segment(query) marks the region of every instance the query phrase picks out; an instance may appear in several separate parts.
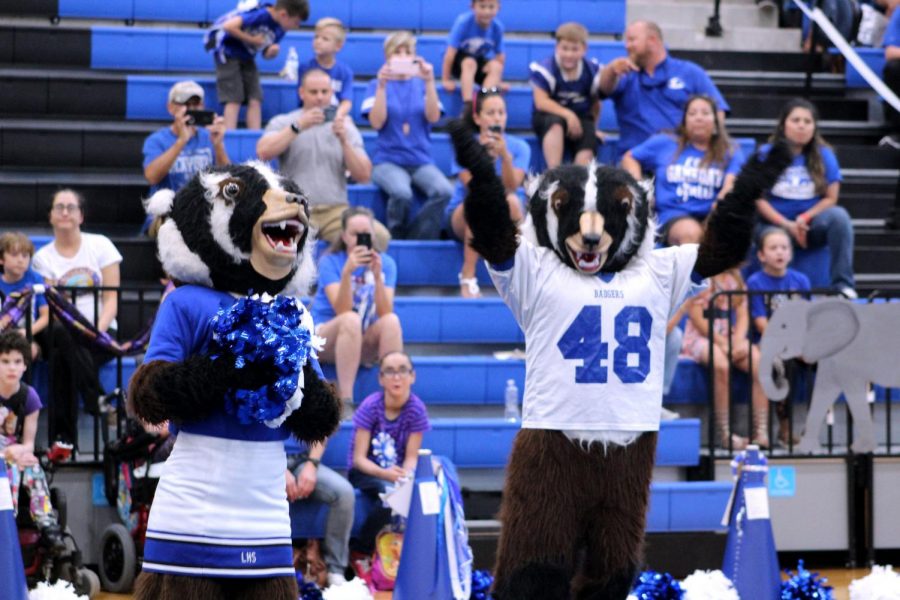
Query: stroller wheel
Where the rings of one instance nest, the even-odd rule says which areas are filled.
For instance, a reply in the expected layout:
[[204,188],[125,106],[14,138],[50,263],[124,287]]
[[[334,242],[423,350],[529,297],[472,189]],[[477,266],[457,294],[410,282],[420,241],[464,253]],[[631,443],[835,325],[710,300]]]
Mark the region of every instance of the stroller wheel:
[[107,527],[102,534],[99,556],[99,571],[103,589],[112,592],[126,592],[131,590],[136,573],[137,560],[134,541],[127,529],[121,524],[116,523]]
[[97,574],[89,569],[85,568],[79,568],[76,572],[75,580],[73,584],[76,594],[81,595],[85,595],[89,598],[92,598],[98,594],[101,588],[100,584],[100,580]]
[[53,508],[57,513],[57,522],[59,525],[60,529],[65,530],[67,523],[67,500],[65,492],[61,489],[57,487],[50,488],[50,501]]

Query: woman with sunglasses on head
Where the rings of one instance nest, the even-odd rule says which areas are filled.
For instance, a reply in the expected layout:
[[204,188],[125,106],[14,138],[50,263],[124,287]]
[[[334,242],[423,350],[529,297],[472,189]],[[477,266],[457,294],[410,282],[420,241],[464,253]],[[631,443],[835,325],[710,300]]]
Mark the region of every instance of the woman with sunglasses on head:
[[[431,428],[425,404],[410,390],[417,379],[411,358],[401,350],[384,355],[380,361],[379,382],[382,389],[365,398],[353,416],[353,435],[349,454],[348,479],[353,486],[378,501],[378,495],[400,479],[414,474],[424,432]],[[390,517],[390,511],[374,511],[367,521],[360,536],[363,551],[369,551],[377,533]]]
[[771,225],[779,226],[788,231],[795,247],[803,248],[828,246],[830,254],[830,270],[831,288],[852,299],[857,297],[854,287],[853,261],[854,239],[852,224],[848,212],[838,204],[841,176],[839,163],[833,151],[818,132],[818,112],[814,104],[799,98],[787,102],[781,111],[776,128],[767,144],[760,148],[759,153],[764,157],[773,143],[786,142],[794,154],[794,160],[764,197],[756,201],[760,219],[755,234],[759,235],[762,230]]
[[[408,32],[398,32],[388,36],[384,43],[385,63],[379,70],[376,78],[369,83],[361,108],[362,115],[367,118],[378,134],[372,158],[373,165],[372,180],[387,196],[386,224],[393,238],[429,239],[439,237],[441,210],[452,194],[452,186],[434,162],[431,152],[431,126],[440,119],[443,110],[437,95],[433,66],[415,53],[416,38]],[[407,223],[413,198],[413,186],[428,199],[412,223]]]
[[[719,118],[718,108],[714,100],[707,96],[698,95],[690,98],[686,104],[680,125],[674,134],[662,133],[652,136],[626,153],[622,159],[622,167],[639,181],[645,171],[654,175],[655,205],[658,225],[664,244],[671,245],[676,237],[680,243],[699,241],[702,230],[700,223],[705,219],[718,199],[724,197],[730,190],[745,159],[739,145],[733,143]],[[677,236],[672,234],[674,226],[678,228]]]
[[[472,107],[471,121],[477,131],[478,140],[495,160],[495,170],[502,180],[507,193],[506,197],[513,222],[520,223],[523,218],[524,193],[521,187],[530,164],[531,154],[530,146],[522,139],[505,133],[507,114],[505,100],[497,88],[482,88],[476,95]],[[478,254],[468,245],[472,235],[466,222],[463,203],[471,176],[468,170],[462,169],[454,161],[453,170],[458,176],[453,196],[445,209],[444,220],[444,229],[463,244],[463,263],[459,278],[462,296],[466,298],[476,298],[481,296],[476,276]]]

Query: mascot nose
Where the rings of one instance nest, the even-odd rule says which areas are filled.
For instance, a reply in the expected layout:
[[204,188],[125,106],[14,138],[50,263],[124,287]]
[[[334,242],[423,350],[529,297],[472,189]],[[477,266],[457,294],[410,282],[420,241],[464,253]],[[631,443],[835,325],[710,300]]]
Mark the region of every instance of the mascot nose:
[[285,196],[285,202],[290,203],[296,203],[306,205],[306,198],[301,195],[292,193],[287,193]]
[[601,241],[601,235],[596,233],[588,233],[582,235],[583,244],[588,248],[593,248],[599,245]]

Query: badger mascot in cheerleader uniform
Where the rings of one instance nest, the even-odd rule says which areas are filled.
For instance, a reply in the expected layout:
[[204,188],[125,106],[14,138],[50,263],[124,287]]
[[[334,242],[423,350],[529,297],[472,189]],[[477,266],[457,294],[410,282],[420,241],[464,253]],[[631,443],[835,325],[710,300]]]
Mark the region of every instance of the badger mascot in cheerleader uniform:
[[791,160],[785,148],[772,149],[765,161],[751,160],[710,217],[702,243],[655,250],[654,225],[645,193],[624,170],[602,166],[559,166],[537,178],[529,203],[529,221],[521,235],[509,216],[503,184],[494,171],[493,162],[465,125],[455,121],[450,128],[459,164],[472,173],[464,214],[473,234],[472,246],[487,262],[493,282],[526,335],[526,377],[522,423],[509,460],[500,516],[502,527],[495,570],[494,595],[500,600],[625,599],[641,564],[645,522],[661,409],[666,322],[696,285],[744,260],[750,245],[757,200]]
[[297,600],[298,592],[292,561],[291,534],[285,486],[286,459],[283,443],[290,433],[307,442],[323,441],[339,424],[339,405],[331,387],[324,382],[314,355],[318,345],[310,315],[295,298],[306,293],[314,277],[308,201],[299,188],[260,163],[217,167],[199,174],[178,192],[160,191],[148,201],[148,212],[163,219],[158,234],[158,249],[163,268],[178,285],[163,301],[155,320],[146,357],[128,386],[131,411],[150,425],[170,421],[179,431],[174,449],[165,466],[150,513],[142,570],[136,585],[136,598],[146,600],[234,599]]

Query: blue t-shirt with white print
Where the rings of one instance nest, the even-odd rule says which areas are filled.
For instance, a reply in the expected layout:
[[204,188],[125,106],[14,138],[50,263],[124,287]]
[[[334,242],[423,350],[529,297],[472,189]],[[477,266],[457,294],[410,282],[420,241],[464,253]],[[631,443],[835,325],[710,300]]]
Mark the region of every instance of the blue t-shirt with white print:
[[[806,166],[806,157],[802,154],[798,154],[793,160],[788,168],[783,172],[767,195],[767,199],[775,210],[788,219],[792,220],[797,216],[805,212],[821,200],[822,195],[817,193],[815,184]],[[819,149],[824,165],[826,186],[842,180],[839,163],[831,148],[820,145]],[[760,155],[765,157],[771,147],[770,143],[760,147]]]
[[464,55],[489,60],[504,52],[503,40],[504,30],[503,24],[495,18],[486,29],[479,26],[472,11],[468,11],[458,16],[449,33],[448,45]]
[[[224,64],[228,58],[244,61],[253,60],[258,51],[278,42],[283,38],[286,32],[271,15],[267,9],[272,6],[269,2],[247,11],[232,11],[218,18],[211,29],[206,35],[205,41],[207,49],[213,49],[215,58],[218,63]],[[266,42],[261,46],[248,44],[228,34],[221,26],[225,22],[235,16],[240,16],[242,20],[241,30],[250,35],[264,35]]]
[[582,58],[575,77],[571,79],[566,79],[554,55],[539,61],[533,61],[529,66],[530,73],[529,80],[531,85],[546,92],[555,102],[581,116],[587,115],[598,96],[600,64],[594,59]]
[[[196,173],[214,165],[215,161],[215,150],[212,143],[209,131],[203,128],[197,128],[196,133],[182,149],[166,176],[158,183],[150,188],[151,195],[161,189],[169,189],[176,191],[185,185]],[[143,167],[146,168],[150,163],[168,150],[177,140],[177,136],[169,126],[155,132],[146,138],[143,147]]]

